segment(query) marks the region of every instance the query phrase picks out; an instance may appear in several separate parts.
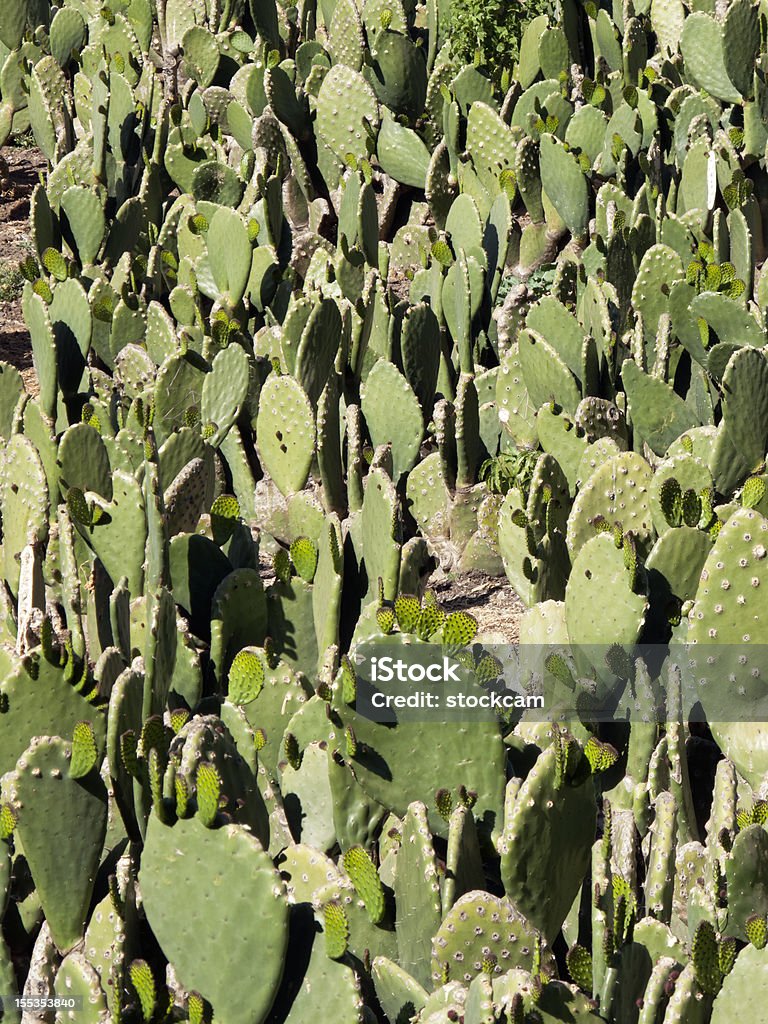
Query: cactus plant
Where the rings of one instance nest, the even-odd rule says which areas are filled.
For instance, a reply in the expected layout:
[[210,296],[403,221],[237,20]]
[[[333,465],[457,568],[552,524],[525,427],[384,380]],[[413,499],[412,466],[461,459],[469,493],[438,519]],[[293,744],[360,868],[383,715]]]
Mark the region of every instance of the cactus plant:
[[[746,977],[761,977],[765,927],[764,773],[763,676],[766,418],[764,176],[766,90],[757,10],[746,0],[688,10],[675,0],[611,10],[565,3],[519,29],[470,4],[329,0],[290,8],[263,1],[90,3],[25,0],[0,12],[0,140],[31,129],[48,166],[32,197],[22,302],[40,394],[30,397],[18,372],[0,366],[2,573],[0,592],[0,994],[81,995],[87,1019],[302,1021],[322,1003],[328,1017],[371,1024],[556,1020],[644,1022],[729,1019]],[[363,713],[368,686],[354,658],[389,646],[398,658],[451,655],[473,695],[498,674],[536,683],[535,648],[556,699],[546,712],[467,721],[374,721]],[[497,662],[471,615],[440,608],[426,580],[435,568],[505,575],[525,605],[519,650]],[[617,699],[627,722],[591,722]]]

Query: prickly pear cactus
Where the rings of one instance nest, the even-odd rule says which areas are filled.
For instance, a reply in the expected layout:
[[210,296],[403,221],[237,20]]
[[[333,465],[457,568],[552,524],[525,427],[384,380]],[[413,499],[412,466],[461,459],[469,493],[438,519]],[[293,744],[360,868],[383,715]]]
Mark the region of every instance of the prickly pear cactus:
[[[638,1024],[761,1019],[768,907],[765,829],[768,762],[765,647],[768,528],[768,284],[765,221],[768,92],[760,8],[746,0],[574,5],[327,0],[293,6],[268,1],[22,0],[0,4],[0,203],[19,198],[20,141],[33,141],[46,165],[29,199],[28,253],[0,282],[26,319],[35,384],[6,362],[0,371],[0,1017],[26,1021],[15,997],[46,998],[40,1020],[302,1024],[319,1013],[344,1024],[596,1022]],[[401,705],[370,711],[391,682],[367,672],[372,657],[404,674]],[[443,667],[443,683],[418,674],[424,659]]]

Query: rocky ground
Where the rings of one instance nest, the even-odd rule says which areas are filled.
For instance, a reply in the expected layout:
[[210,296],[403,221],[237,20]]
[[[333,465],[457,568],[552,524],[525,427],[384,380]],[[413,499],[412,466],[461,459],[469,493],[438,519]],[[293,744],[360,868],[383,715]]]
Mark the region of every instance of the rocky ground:
[[31,250],[29,235],[30,197],[46,164],[42,154],[34,148],[5,147],[0,154],[4,163],[0,163],[0,360],[10,363],[20,370],[28,390],[33,394],[37,392],[37,380],[34,371],[28,333],[23,320],[20,301],[23,279],[19,270],[19,264]]

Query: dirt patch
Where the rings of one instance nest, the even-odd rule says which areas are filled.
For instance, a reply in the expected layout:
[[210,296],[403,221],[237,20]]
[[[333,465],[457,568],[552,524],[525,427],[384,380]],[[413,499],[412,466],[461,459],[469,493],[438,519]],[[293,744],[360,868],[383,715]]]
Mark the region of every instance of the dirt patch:
[[447,611],[463,610],[472,614],[478,623],[480,634],[507,643],[517,643],[519,639],[519,620],[525,609],[505,577],[494,578],[479,572],[474,572],[454,577],[432,578],[429,584],[441,606]]
[[29,233],[30,198],[46,165],[44,158],[38,149],[6,147],[0,153],[0,359],[16,367],[21,372],[27,391],[36,395],[39,390],[33,365],[29,336],[21,310],[21,292],[23,280],[18,269],[20,263],[32,250]]

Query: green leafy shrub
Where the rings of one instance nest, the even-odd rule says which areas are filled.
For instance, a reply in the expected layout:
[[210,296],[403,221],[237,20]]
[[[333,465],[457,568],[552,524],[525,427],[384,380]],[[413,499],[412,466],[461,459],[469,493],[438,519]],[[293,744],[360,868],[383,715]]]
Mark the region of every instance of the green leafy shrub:
[[520,41],[526,24],[539,15],[551,13],[552,5],[548,0],[531,0],[525,3],[508,3],[503,0],[462,0],[451,5],[450,35],[452,51],[458,60],[470,63],[474,61],[488,65],[493,74],[494,79],[499,80],[505,69],[510,70],[513,62],[517,59]]

